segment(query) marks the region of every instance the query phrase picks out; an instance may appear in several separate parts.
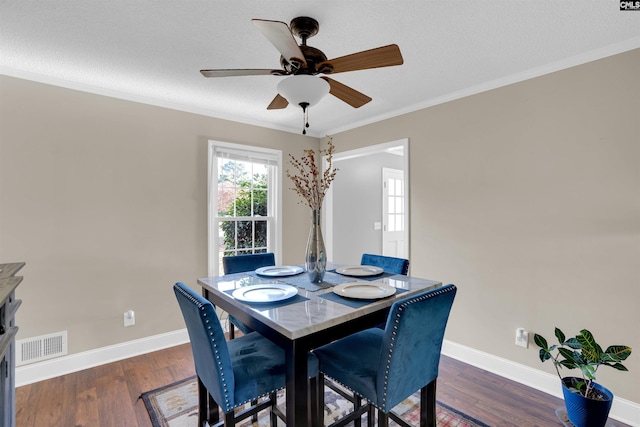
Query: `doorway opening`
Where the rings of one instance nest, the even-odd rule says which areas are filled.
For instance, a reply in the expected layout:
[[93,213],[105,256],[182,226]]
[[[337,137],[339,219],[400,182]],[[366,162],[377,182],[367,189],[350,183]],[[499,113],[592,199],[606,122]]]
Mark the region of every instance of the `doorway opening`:
[[[394,141],[339,153],[333,155],[334,166],[340,169],[325,199],[324,214],[325,243],[329,260],[341,263],[359,265],[362,253],[370,253],[409,258],[409,181],[408,138]],[[385,179],[385,169],[389,170]],[[393,183],[393,189],[388,188]]]

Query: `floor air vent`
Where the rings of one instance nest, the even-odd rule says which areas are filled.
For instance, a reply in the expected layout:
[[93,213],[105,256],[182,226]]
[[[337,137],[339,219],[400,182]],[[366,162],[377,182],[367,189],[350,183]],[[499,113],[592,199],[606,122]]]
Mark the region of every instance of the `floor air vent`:
[[67,346],[67,331],[64,331],[16,341],[16,366],[24,365],[30,363],[41,361],[61,356],[66,355],[68,351]]

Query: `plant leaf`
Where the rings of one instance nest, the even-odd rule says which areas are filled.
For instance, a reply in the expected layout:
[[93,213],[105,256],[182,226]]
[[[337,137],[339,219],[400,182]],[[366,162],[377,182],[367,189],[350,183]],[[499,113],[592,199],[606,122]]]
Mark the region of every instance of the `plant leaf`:
[[590,331],[584,329],[580,331],[580,334],[576,338],[582,345],[582,353],[586,358],[588,360],[592,362],[600,362],[603,353],[602,349],[596,341],[593,335]]
[[568,349],[560,347],[561,348],[558,348],[559,353],[566,359],[565,361],[569,364],[563,364],[563,365],[571,368],[575,368],[575,364],[577,363],[574,352]]
[[582,372],[585,377],[591,380],[595,380],[596,379],[595,372],[595,368],[593,365],[587,364],[585,365],[580,366],[580,368]]
[[628,371],[628,370],[625,366],[620,363],[617,363],[613,364],[607,364],[607,366],[611,366],[611,367],[621,371]]
[[548,349],[548,344],[545,338],[537,334],[534,334],[534,341],[537,346],[543,349]]
[[551,358],[551,353],[546,350],[541,348],[539,351],[539,357],[541,361],[543,363],[550,358]]
[[576,369],[577,367],[575,363],[567,360],[562,360],[558,362],[557,365],[563,366],[569,369]]
[[629,355],[630,355],[632,351],[631,347],[619,345],[614,345],[608,347],[605,352],[605,355],[608,355],[613,358],[615,356],[616,360],[610,360],[613,361],[621,361],[626,360]]
[[575,338],[571,338],[562,344],[573,349],[578,349],[582,348],[582,344]]
[[560,343],[564,343],[565,339],[565,335],[557,326],[555,329],[555,335],[559,342]]

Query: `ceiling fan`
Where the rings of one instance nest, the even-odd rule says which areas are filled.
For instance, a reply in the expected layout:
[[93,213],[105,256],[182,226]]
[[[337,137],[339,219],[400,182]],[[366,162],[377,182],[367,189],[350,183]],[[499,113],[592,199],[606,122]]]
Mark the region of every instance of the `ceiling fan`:
[[[307,107],[317,103],[327,92],[355,108],[359,108],[372,100],[372,98],[350,87],[328,77],[327,75],[345,72],[399,65],[404,63],[399,47],[393,44],[351,54],[329,60],[323,52],[314,47],[307,45],[307,39],[317,34],[319,29],[319,24],[315,19],[308,17],[297,17],[291,21],[290,26],[280,21],[253,19],[252,22],[259,30],[276,48],[281,54],[280,62],[283,69],[214,69],[200,70],[204,77],[221,77],[262,75],[291,76],[278,83],[278,93],[266,109],[284,109],[290,103],[301,106],[304,114],[305,127],[309,127]],[[301,43],[299,46],[294,36],[301,38]],[[321,73],[321,77],[313,77]]]

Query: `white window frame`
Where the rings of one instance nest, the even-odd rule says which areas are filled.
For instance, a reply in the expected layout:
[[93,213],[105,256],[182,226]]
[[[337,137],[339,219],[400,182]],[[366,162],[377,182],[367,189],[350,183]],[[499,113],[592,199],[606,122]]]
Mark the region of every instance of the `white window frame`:
[[217,181],[218,165],[217,151],[228,153],[238,159],[243,159],[249,161],[256,159],[268,160],[275,163],[275,173],[269,173],[268,210],[270,214],[267,242],[268,251],[274,253],[277,263],[281,263],[282,227],[281,213],[282,209],[282,151],[278,150],[213,140],[209,140],[208,147],[208,252],[208,276],[218,276],[220,272],[220,267],[217,262],[219,243],[219,223],[225,217],[218,217],[218,185]]

